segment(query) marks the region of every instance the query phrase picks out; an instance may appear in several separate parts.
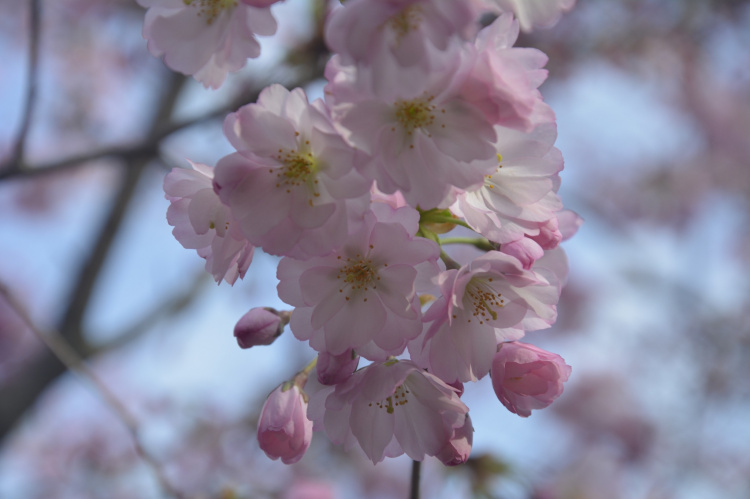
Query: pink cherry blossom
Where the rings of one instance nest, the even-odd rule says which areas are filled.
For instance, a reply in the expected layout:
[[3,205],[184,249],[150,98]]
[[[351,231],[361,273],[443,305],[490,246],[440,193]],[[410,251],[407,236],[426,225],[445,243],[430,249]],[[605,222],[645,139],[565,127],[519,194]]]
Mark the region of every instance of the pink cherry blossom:
[[463,87],[464,97],[484,112],[488,120],[494,124],[529,131],[540,121],[553,119],[554,114],[549,106],[544,103],[538,88],[547,79],[547,71],[543,68],[547,61],[547,56],[537,49],[513,47],[519,33],[518,24],[509,13],[500,16],[489,26],[480,31],[475,42],[475,58],[470,76],[466,80]]
[[313,424],[307,417],[307,404],[306,397],[297,385],[287,386],[286,382],[271,393],[262,408],[258,424],[257,438],[261,448],[269,458],[276,460],[280,458],[284,464],[291,464],[300,460],[308,448],[312,438]]
[[493,173],[484,178],[484,182],[478,189],[460,192],[451,208],[454,213],[464,218],[472,228],[490,240],[503,244],[519,240],[525,236],[536,237],[550,224],[556,224],[556,213],[562,209],[562,204],[556,193],[560,183],[559,174],[563,167],[563,159],[558,149],[553,146],[557,134],[554,122],[545,122],[538,125],[529,133],[502,127],[496,127],[497,139],[495,146],[498,156],[498,163]]
[[[421,307],[415,284],[420,273],[432,277],[438,273],[437,260],[440,248],[433,242],[422,238],[414,238],[401,222],[380,222],[371,211],[366,217],[364,227],[350,237],[342,247],[325,256],[302,261],[286,257],[280,261],[277,272],[279,297],[287,303],[296,307],[292,314],[290,326],[297,339],[308,341],[316,351],[339,355],[352,348],[364,358],[372,360],[385,360],[388,356],[401,354],[409,341],[421,332]],[[406,207],[389,214],[396,219],[402,213],[408,226],[412,224],[411,216],[413,209]],[[387,205],[379,203],[383,209],[391,211]]]
[[[288,319],[284,322],[278,311],[271,308],[265,307],[256,307],[247,312],[237,323],[234,329],[234,335],[240,347],[244,349],[260,345],[270,345],[283,331],[284,326]],[[288,315],[289,311],[284,313]]]
[[241,234],[237,223],[231,215],[228,208],[223,205],[214,191],[212,182],[214,171],[207,165],[190,162],[192,169],[174,168],[164,179],[165,197],[171,202],[166,215],[168,223],[174,227],[173,236],[187,249],[196,249],[199,255],[206,260],[206,269],[219,283],[224,280],[232,286],[238,277],[243,278],[253,258],[254,248]]
[[450,439],[436,456],[445,466],[456,466],[465,463],[468,459],[471,452],[473,441],[473,434],[474,430],[471,421],[470,416],[466,414],[465,422],[463,426],[459,428],[455,428],[453,435]]
[[468,408],[459,398],[454,389],[408,360],[390,360],[384,363],[375,363],[357,371],[345,382],[336,386],[334,390],[320,390],[315,396],[325,397],[322,421],[318,421],[332,441],[337,444],[358,444],[373,463],[378,463],[386,457],[394,457],[405,453],[414,460],[421,461],[424,457],[437,455],[455,435],[455,430],[465,427]]
[[346,143],[334,128],[327,111],[319,100],[310,105],[302,88],[290,91],[275,83],[262,91],[256,103],[247,105],[226,118],[224,126],[225,134],[238,152],[222,158],[217,165],[215,183],[221,199],[230,207],[245,237],[268,253],[305,258],[326,254],[342,243],[350,232],[358,228],[369,205],[371,181],[365,179],[354,168],[359,162],[360,154]]
[[384,70],[383,63],[387,64],[390,58],[399,66],[428,65],[427,47],[431,46],[444,51],[453,37],[467,39],[472,33],[479,11],[475,2],[463,0],[350,0],[333,11],[326,27],[326,40],[333,52],[340,54],[346,64],[361,63],[369,66],[375,64],[379,70]]
[[431,306],[424,316],[425,328],[422,334],[408,345],[411,358],[418,364],[448,383],[475,381],[485,376],[490,370],[498,342],[521,338],[525,331],[548,327],[557,319],[556,304],[559,298],[560,289],[551,272],[546,272],[549,278],[539,272],[524,270],[521,263],[513,257],[496,251],[492,251],[473,260],[469,265],[443,272],[439,278],[442,295]]
[[567,381],[572,370],[559,355],[544,350],[532,345],[516,342],[508,342],[500,345],[493,359],[491,374],[494,391],[501,402],[510,411],[523,417],[529,417],[532,410],[546,408],[563,393],[563,383]]
[[524,31],[531,31],[533,27],[548,27],[554,25],[559,19],[562,13],[571,9],[574,5],[576,0],[486,0],[490,4],[494,4],[506,12],[514,12],[520,23],[521,27]]
[[218,88],[224,81],[228,72],[237,71],[245,65],[248,58],[254,58],[260,56],[260,46],[254,35],[274,35],[277,25],[267,6],[274,2],[262,0],[244,0],[238,4],[236,0],[137,0],[140,5],[147,8],[142,35],[148,40],[148,50],[156,57],[164,57],[165,64],[174,71],[193,76],[207,87]]
[[493,143],[496,139],[493,125],[482,112],[463,95],[463,86],[472,66],[472,56],[456,49],[433,55],[431,70],[415,67],[392,73],[344,66],[336,55],[329,63],[325,72],[330,84],[326,88],[326,98],[346,138],[353,146],[369,155],[370,161],[359,168],[366,177],[377,181],[377,188],[388,195],[400,190],[408,204],[427,210],[442,205],[455,186],[462,189],[481,185],[485,175],[494,171],[496,164]]

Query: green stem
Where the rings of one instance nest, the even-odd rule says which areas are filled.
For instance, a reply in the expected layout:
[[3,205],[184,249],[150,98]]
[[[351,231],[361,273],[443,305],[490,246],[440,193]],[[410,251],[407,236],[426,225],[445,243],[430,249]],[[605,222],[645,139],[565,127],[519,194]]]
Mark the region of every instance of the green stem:
[[482,238],[460,237],[446,237],[448,238],[443,238],[439,241],[441,245],[452,244],[467,244],[472,245],[481,250],[486,251],[492,251],[498,249],[493,243],[486,239]]
[[427,223],[448,223],[465,227],[471,229],[471,227],[464,221],[460,219],[449,216],[442,215],[438,214],[429,214],[420,219],[420,224]]

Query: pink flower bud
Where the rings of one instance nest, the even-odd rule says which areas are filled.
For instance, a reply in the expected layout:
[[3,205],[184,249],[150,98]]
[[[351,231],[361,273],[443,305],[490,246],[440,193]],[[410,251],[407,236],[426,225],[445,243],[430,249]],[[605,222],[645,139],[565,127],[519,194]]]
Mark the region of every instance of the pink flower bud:
[[493,387],[501,403],[510,411],[524,417],[528,417],[533,409],[542,409],[549,405],[563,393],[563,384],[570,377],[571,369],[559,355],[541,349],[532,345],[516,342],[501,343],[493,359],[491,373]]
[[334,385],[342,382],[351,376],[358,366],[360,357],[350,349],[339,355],[333,355],[326,352],[322,352],[318,355],[317,366],[316,364],[318,380],[321,384],[328,385]]
[[557,217],[553,217],[546,222],[539,225],[539,234],[535,236],[528,236],[533,240],[540,245],[543,249],[548,250],[556,248],[564,238],[559,228],[559,222]]
[[281,334],[286,323],[275,309],[258,307],[250,310],[239,320],[234,329],[234,334],[240,347],[244,349],[259,345],[270,345]]
[[456,466],[464,463],[468,460],[472,448],[473,438],[473,428],[470,417],[466,413],[465,423],[462,427],[454,429],[452,438],[450,439],[436,456],[445,466]]
[[312,437],[313,423],[306,417],[307,402],[303,393],[298,386],[294,385],[285,389],[289,384],[284,383],[271,393],[263,406],[258,424],[258,431],[257,436],[260,447],[268,457],[274,460],[281,458],[282,462],[286,464],[291,464],[300,460],[309,446]]
[[503,244],[502,243],[501,251],[518,259],[525,270],[530,270],[536,261],[544,255],[544,251],[540,245],[528,237],[524,237],[512,242]]

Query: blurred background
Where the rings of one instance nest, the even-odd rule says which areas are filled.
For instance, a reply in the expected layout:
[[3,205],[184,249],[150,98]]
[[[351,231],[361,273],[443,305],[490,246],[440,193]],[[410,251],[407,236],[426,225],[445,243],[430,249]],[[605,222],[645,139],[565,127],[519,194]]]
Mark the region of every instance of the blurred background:
[[[212,164],[231,150],[220,129],[225,114],[252,100],[270,81],[305,87],[312,98],[322,94],[321,70],[328,54],[321,40],[322,2],[315,0],[288,0],[272,8],[280,27],[275,37],[262,40],[264,54],[214,92],[171,72],[147,52],[141,33],[144,10],[131,0],[63,0],[40,2],[38,75],[30,124],[22,149],[17,146],[29,89],[31,1],[0,0],[0,114],[0,394],[0,498],[159,498],[167,495],[158,477],[189,498],[406,498],[411,461],[399,458],[374,466],[356,454],[343,454],[319,434],[301,462],[290,467],[267,459],[255,441],[255,423],[265,395],[312,359],[312,351],[286,333],[273,346],[241,350],[231,334],[236,321],[252,306],[286,307],[276,298],[275,258],[258,252],[244,281],[218,287],[203,271],[203,261],[172,238],[161,183],[169,168],[185,165],[185,158]],[[562,355],[574,370],[564,394],[552,407],[523,420],[500,406],[487,378],[465,390],[476,432],[471,461],[451,470],[430,457],[423,466],[423,497],[563,499],[626,498],[750,498],[750,51],[750,2],[739,0],[581,0],[555,27],[522,35],[517,45],[539,48],[549,54],[549,79],[540,89],[558,116],[559,146],[566,160],[561,192],[564,202],[586,220],[578,234],[564,245],[572,267],[554,329],[528,334],[528,341]],[[132,416],[142,449],[137,449],[127,426],[88,379],[71,374],[29,329],[18,311],[20,305],[40,331],[58,331]]]

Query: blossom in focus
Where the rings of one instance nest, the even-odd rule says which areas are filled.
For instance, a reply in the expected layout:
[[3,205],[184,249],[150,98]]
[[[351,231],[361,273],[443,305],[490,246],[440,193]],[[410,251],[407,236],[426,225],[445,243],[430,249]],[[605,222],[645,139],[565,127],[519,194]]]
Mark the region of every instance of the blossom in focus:
[[284,383],[271,393],[267,399],[261,411],[258,427],[257,436],[260,447],[268,457],[274,460],[281,458],[282,462],[286,464],[291,464],[300,460],[308,448],[312,438],[313,424],[307,417],[307,404],[306,397],[297,385],[287,386],[292,383]]
[[234,0],[137,0],[140,5],[147,8],[142,34],[148,41],[148,50],[156,57],[163,57],[166,65],[173,70],[193,77],[207,87],[218,88],[224,81],[228,72],[237,71],[245,65],[248,58],[257,58],[260,54],[260,46],[254,35],[270,36],[275,33],[277,26],[268,6],[276,2],[265,0],[244,0],[239,3]]
[[500,345],[493,359],[491,373],[493,388],[499,400],[510,411],[523,417],[529,417],[532,410],[546,408],[563,393],[563,383],[567,381],[572,370],[559,355],[544,350],[532,345],[516,342],[508,342]]
[[246,238],[268,253],[303,258],[324,255],[343,242],[349,233],[359,227],[369,206],[371,182],[359,174],[355,168],[360,160],[360,153],[349,146],[334,128],[327,111],[319,100],[310,105],[302,88],[291,91],[275,83],[262,91],[256,103],[247,105],[227,117],[224,124],[225,134],[238,152],[222,158],[216,166],[215,186],[223,202],[229,206]]
[[526,32],[531,31],[533,27],[548,27],[554,25],[559,19],[562,13],[571,9],[574,5],[576,0],[485,0],[491,5],[498,7],[505,12],[513,12],[518,19],[521,27]]
[[454,389],[408,360],[390,360],[384,363],[375,363],[357,371],[345,382],[337,385],[333,391],[323,390],[317,393],[325,397],[322,426],[329,438],[336,444],[358,444],[373,463],[378,463],[386,457],[395,457],[405,453],[413,460],[422,461],[424,457],[437,455],[455,435],[455,429],[465,427],[468,408],[459,398]]
[[214,191],[212,182],[214,172],[212,168],[203,164],[190,162],[192,169],[176,168],[166,175],[163,186],[166,198],[171,202],[167,212],[167,222],[174,227],[172,234],[186,249],[196,249],[199,255],[206,260],[206,270],[220,283],[223,279],[232,286],[238,277],[243,278],[253,258],[254,248],[242,235],[228,208],[223,205]]
[[473,260],[469,265],[443,272],[439,277],[442,296],[434,302],[424,316],[425,328],[422,334],[408,345],[412,360],[447,383],[476,381],[489,373],[493,356],[499,342],[521,338],[525,331],[549,327],[557,317],[556,306],[560,290],[550,272],[546,278],[542,273],[523,269],[521,262],[509,255],[494,250]]
[[497,139],[495,145],[497,152],[497,161],[494,171],[485,177],[484,182],[479,188],[458,193],[456,202],[450,207],[453,213],[464,218],[472,228],[490,240],[503,244],[514,242],[526,236],[533,238],[539,236],[540,247],[550,249],[557,245],[541,244],[554,235],[549,231],[557,228],[556,213],[564,206],[556,193],[560,182],[559,173],[563,168],[563,159],[559,150],[553,146],[557,135],[556,125],[551,121],[538,125],[529,133],[503,127],[496,127]]
[[378,189],[387,195],[399,190],[410,205],[430,209],[441,206],[454,187],[464,189],[480,185],[485,175],[495,170],[495,154],[493,144],[496,138],[493,125],[481,110],[464,96],[463,86],[472,66],[472,59],[462,50],[454,49],[432,55],[430,70],[415,67],[397,72],[386,72],[343,65],[340,56],[333,56],[326,68],[326,99],[348,143],[369,155],[369,161],[359,168],[363,175],[377,182]]
[[[365,359],[384,361],[388,356],[402,353],[408,341],[421,332],[421,307],[415,284],[420,273],[426,273],[431,277],[438,273],[439,246],[426,239],[413,237],[401,222],[380,222],[372,212],[366,216],[364,228],[351,235],[342,247],[325,256],[301,260],[284,257],[279,264],[277,274],[279,279],[278,294],[283,301],[295,307],[290,324],[293,333],[299,340],[308,341],[316,351],[339,355],[352,348]],[[381,209],[386,210],[396,220],[403,213],[404,224],[417,226],[412,219],[413,209],[405,207],[395,211],[385,204],[378,203]]]
[[234,335],[240,347],[244,349],[260,345],[269,345],[282,333],[285,324],[277,311],[264,307],[256,307],[247,312],[237,323],[234,329]]

